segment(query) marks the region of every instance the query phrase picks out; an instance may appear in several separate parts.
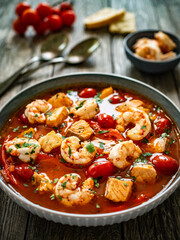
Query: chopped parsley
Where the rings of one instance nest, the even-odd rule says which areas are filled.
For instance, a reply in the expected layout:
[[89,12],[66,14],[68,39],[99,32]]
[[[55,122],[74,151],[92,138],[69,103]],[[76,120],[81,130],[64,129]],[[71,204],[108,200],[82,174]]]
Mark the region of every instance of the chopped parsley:
[[50,197],[51,200],[54,200],[55,198],[55,194],[52,194]]
[[96,204],[96,208],[100,208],[100,205],[98,204]]
[[95,150],[95,148],[93,144],[92,143],[88,143],[86,146],[86,148],[89,153],[93,153]]
[[124,181],[124,186],[127,187],[128,187],[127,183],[125,182]]
[[65,136],[61,136],[64,141],[66,138]]
[[67,90],[67,93],[70,95],[72,95],[72,90]]
[[68,144],[69,152],[69,156],[70,158],[72,151],[71,153],[71,148]]
[[84,101],[81,101],[77,107],[74,108],[77,110],[82,107],[86,100],[82,100]]
[[66,125],[65,121],[64,123],[61,124],[60,128],[64,128]]
[[33,138],[33,132],[32,131],[28,133],[24,133],[24,137],[31,138]]
[[98,94],[94,96],[94,98],[96,101],[96,103],[102,103],[103,100],[100,98],[101,93],[96,93]]
[[144,125],[140,128],[142,129],[146,129],[146,125]]
[[20,127],[18,125],[18,127],[13,129],[13,130],[11,131],[16,132],[18,131]]
[[162,133],[161,136],[161,138],[167,137],[167,133]]
[[140,163],[147,164],[147,160],[146,157],[148,157],[152,156],[152,153],[148,152],[144,153],[142,153],[139,158],[136,159],[134,163],[134,167],[137,163]]
[[171,140],[169,142],[170,145],[174,143],[175,141],[172,137]]
[[66,161],[62,158],[64,157],[61,157],[60,162],[62,163],[66,163]]
[[59,179],[57,178],[54,179],[54,184],[56,184],[57,183]]
[[101,130],[103,131],[98,131],[98,134],[102,134],[107,133],[110,131],[108,130]]
[[53,112],[50,112],[46,113],[46,115],[51,116],[52,116]]
[[62,197],[59,195],[57,195],[60,201],[61,199],[62,201]]
[[28,128],[28,126],[24,125],[23,128]]
[[167,151],[163,152],[167,155],[169,154],[169,151]]
[[28,185],[26,184],[22,184],[26,187],[28,187]]
[[66,185],[68,181],[66,181],[61,184],[61,185],[63,188],[64,190],[66,187]]
[[105,143],[101,142],[99,142],[99,145],[100,149],[104,149],[104,147]]
[[149,142],[147,138],[144,138],[142,141],[142,143],[148,143]]

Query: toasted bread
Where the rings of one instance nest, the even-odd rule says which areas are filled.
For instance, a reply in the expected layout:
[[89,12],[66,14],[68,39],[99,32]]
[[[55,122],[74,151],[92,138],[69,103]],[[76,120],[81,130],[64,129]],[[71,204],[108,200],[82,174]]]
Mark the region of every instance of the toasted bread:
[[116,33],[125,34],[130,33],[136,31],[135,14],[130,12],[126,12],[123,17],[122,17],[110,24],[109,29],[110,32],[112,33]]
[[85,17],[84,23],[86,28],[90,29],[94,29],[99,28],[104,26],[108,26],[110,24],[114,21],[118,19],[123,17],[125,13],[125,10],[123,9],[116,10],[116,9],[109,8],[105,8],[101,10],[86,18]]

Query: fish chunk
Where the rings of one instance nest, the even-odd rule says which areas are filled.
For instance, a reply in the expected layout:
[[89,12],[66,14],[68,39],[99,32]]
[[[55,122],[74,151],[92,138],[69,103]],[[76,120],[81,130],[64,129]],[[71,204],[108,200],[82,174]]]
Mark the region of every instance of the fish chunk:
[[66,135],[67,137],[71,136],[75,136],[79,138],[82,141],[88,140],[91,136],[93,133],[93,131],[89,124],[84,120],[80,120],[78,121],[71,125],[71,126],[68,130]]
[[64,106],[62,107],[53,109],[52,111],[47,113],[46,124],[50,127],[58,127],[61,123],[62,125],[62,123],[67,116],[68,115],[68,111],[66,107]]
[[53,186],[52,182],[49,178],[45,173],[41,173],[39,174],[35,172],[34,173],[32,177],[32,182],[31,180],[32,185],[37,185],[38,187],[37,186],[36,190],[41,193],[46,192],[52,191],[53,190]]
[[70,107],[73,103],[73,101],[65,94],[60,92],[51,97],[48,101],[52,106],[54,108],[58,108],[63,106]]
[[56,131],[52,131],[50,132],[44,136],[39,139],[38,141],[41,146],[41,147],[43,150],[43,151],[48,153],[52,151],[54,148],[59,147],[61,146],[62,140],[61,136],[58,134],[54,132]]
[[156,171],[152,165],[148,164],[138,164],[136,165],[135,165],[131,171],[131,176],[134,176],[136,178],[136,182],[145,183],[155,183],[157,174]]
[[121,202],[127,201],[131,194],[132,190],[133,182],[130,180],[118,180],[120,179],[110,177],[107,182],[105,192],[105,197],[110,200],[114,202]]

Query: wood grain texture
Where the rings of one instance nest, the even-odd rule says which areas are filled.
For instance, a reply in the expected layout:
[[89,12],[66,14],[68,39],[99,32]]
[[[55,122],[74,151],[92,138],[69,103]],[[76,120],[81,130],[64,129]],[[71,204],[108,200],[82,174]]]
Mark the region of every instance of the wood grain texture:
[[[123,48],[123,36],[109,34],[106,27],[95,31],[85,30],[83,26],[83,19],[87,16],[104,7],[125,8],[136,13],[137,30],[149,28],[154,28],[166,30],[178,35],[180,38],[180,29],[179,20],[180,4],[179,0],[140,0],[136,1],[132,0],[101,0],[97,1],[87,0],[77,0],[73,2],[75,10],[77,14],[77,19],[72,29],[64,29],[69,33],[70,43],[64,54],[66,54],[74,44],[89,36],[98,36],[101,42],[101,46],[88,61],[77,66],[59,64],[41,69],[21,84],[14,84],[13,86],[0,100],[1,105],[3,104],[22,89],[41,81],[51,76],[55,76],[75,72],[111,72],[136,78],[153,86],[160,90],[176,103],[180,107],[180,66],[170,72],[158,75],[151,75],[138,71],[129,61],[126,57]],[[180,238],[180,189],[178,189],[171,197],[158,207],[150,212],[133,220],[119,224],[103,227],[73,227],[66,225],[58,224],[35,216],[21,208],[7,197],[5,193],[0,190],[0,239],[5,240],[24,240],[38,239],[55,240],[60,239],[67,240],[71,239],[92,240],[98,239],[127,240],[145,240],[157,239],[160,240],[175,240]],[[1,56],[0,69],[0,81],[2,81],[16,70],[26,61],[39,53],[43,37],[38,37],[26,39],[16,36],[11,29],[11,23],[14,18],[14,7],[19,0],[4,1],[0,0],[0,52]],[[34,8],[42,0],[29,0]],[[48,2],[56,2],[49,0]]]

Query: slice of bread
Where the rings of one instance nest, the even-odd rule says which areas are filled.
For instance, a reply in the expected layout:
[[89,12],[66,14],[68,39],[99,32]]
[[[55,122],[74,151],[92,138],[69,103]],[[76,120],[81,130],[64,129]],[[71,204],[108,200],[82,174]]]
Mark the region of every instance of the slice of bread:
[[130,12],[126,12],[124,16],[116,21],[114,21],[114,22],[110,24],[109,29],[110,32],[113,33],[127,34],[128,33],[134,32],[136,31],[135,14]]
[[89,29],[94,29],[109,25],[110,24],[116,20],[123,17],[125,13],[125,10],[123,9],[116,10],[116,9],[109,8],[105,8],[101,10],[86,18],[85,17],[84,23],[85,27]]

